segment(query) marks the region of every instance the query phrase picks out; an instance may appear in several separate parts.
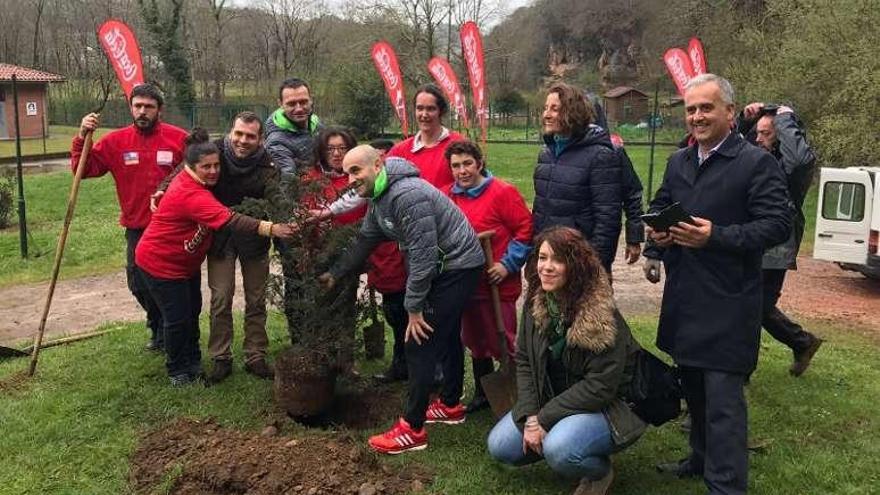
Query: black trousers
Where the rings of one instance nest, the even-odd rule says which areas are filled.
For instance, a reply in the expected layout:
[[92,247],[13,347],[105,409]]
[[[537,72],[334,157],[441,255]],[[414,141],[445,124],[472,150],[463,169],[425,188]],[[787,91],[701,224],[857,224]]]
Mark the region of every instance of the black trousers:
[[482,267],[476,267],[471,269],[452,270],[436,277],[432,282],[423,313],[424,318],[433,329],[428,340],[418,344],[413,340],[405,343],[405,349],[409,378],[409,395],[406,407],[405,419],[415,430],[423,427],[438,361],[443,367],[443,378],[440,398],[444,404],[452,406],[460,402],[463,389],[464,363],[464,351],[460,336],[461,313],[476,287]]
[[681,381],[685,397],[692,420],[689,442],[691,450],[690,463],[697,473],[701,471],[710,495],[738,495],[746,493],[748,480],[747,419],[747,406],[744,395],[745,375],[698,368],[681,367]]
[[146,312],[146,322],[151,334],[151,340],[157,347],[164,347],[164,325],[161,313],[157,304],[150,292],[147,283],[135,265],[135,249],[145,229],[135,229],[127,228],[125,232],[127,247],[126,256],[127,260],[126,269],[126,275],[128,288],[139,304]]
[[803,330],[802,326],[789,319],[776,305],[779,299],[786,274],[786,270],[765,270],[763,272],[763,303],[762,325],[773,338],[789,347],[796,352],[800,352],[809,347],[815,337],[811,334]]
[[169,376],[184,374],[196,376],[201,372],[201,354],[199,344],[200,333],[199,326],[199,317],[202,302],[201,291],[201,272],[188,279],[172,280],[154,278],[143,270],[137,269],[147,283],[150,291],[161,310],[165,327],[166,368]]
[[386,293],[382,293],[382,309],[385,320],[391,327],[393,332],[393,342],[392,367],[402,371],[406,371],[406,358],[404,342],[405,336],[405,332],[408,322],[408,314],[404,306],[405,292]]

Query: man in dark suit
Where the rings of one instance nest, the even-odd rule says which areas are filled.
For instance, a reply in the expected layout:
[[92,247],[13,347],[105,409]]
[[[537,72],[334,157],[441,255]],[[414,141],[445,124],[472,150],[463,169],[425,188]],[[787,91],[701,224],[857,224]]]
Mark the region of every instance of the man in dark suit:
[[681,462],[657,466],[681,476],[702,476],[711,494],[746,494],[748,484],[747,409],[743,388],[747,377],[756,367],[761,323],[762,279],[761,262],[764,249],[786,240],[792,225],[785,180],[777,161],[767,152],[746,142],[738,133],[731,132],[735,117],[733,90],[728,80],[708,73],[692,79],[685,90],[686,123],[696,143],[671,155],[662,183],[649,209],[657,212],[679,201],[694,223],[680,222],[665,232],[647,231],[652,244],[646,251],[646,275],[659,275],[658,260],[664,262],[667,272],[656,345],[671,355],[681,369],[682,385],[693,423],[689,440],[691,455]]

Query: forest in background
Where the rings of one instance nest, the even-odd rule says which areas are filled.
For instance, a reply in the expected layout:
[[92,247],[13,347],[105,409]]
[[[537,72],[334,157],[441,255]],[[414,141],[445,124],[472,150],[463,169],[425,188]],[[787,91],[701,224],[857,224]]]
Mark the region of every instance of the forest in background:
[[294,74],[312,83],[318,109],[332,109],[333,120],[370,133],[388,124],[390,116],[382,85],[369,58],[370,45],[386,38],[397,50],[408,91],[431,79],[424,65],[433,55],[447,56],[466,87],[467,83],[458,45],[458,25],[472,18],[483,27],[489,92],[496,112],[513,113],[541,105],[541,89],[547,82],[563,79],[598,93],[618,85],[630,85],[650,94],[657,87],[664,96],[675,92],[659,57],[667,48],[685,45],[691,36],[699,36],[705,46],[709,69],[730,78],[737,90],[737,102],[772,101],[792,104],[803,118],[825,165],[843,166],[877,164],[875,116],[880,108],[880,58],[874,54],[880,42],[880,0],[537,0],[512,12],[505,0],[394,0],[387,2],[356,0],[331,8],[320,0],[258,0],[233,2],[217,0],[0,0],[0,61],[61,73],[69,80],[52,88],[53,105],[100,100],[100,81],[113,78],[93,32],[109,16],[129,22],[141,42],[147,76],[161,85],[175,105],[261,104],[274,106],[278,81]]

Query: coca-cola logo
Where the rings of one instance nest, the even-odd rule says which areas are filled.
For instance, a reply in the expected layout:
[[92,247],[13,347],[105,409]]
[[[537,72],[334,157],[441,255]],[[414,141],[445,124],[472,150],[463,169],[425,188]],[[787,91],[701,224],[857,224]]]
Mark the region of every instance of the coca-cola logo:
[[443,88],[448,94],[454,93],[454,84],[450,79],[444,67],[440,64],[436,64],[431,67],[431,71],[437,81]]
[[689,76],[682,60],[677,55],[671,55],[666,60],[667,64],[674,78],[682,88],[689,81]]
[[481,74],[479,68],[477,49],[477,40],[472,32],[468,32],[463,37],[465,57],[467,62],[472,84],[476,87],[482,87]]
[[704,67],[702,58],[701,54],[699,50],[695,48],[690,48],[689,53],[695,72],[702,73],[702,67]]
[[115,64],[119,67],[123,79],[127,82],[134,80],[138,72],[138,66],[130,58],[127,49],[127,42],[125,37],[120,31],[118,27],[114,27],[104,35],[104,40],[109,50]]
[[383,78],[391,89],[393,89],[397,87],[399,81],[397,76],[392,67],[391,57],[385,48],[383,47],[375,52],[374,57],[378,65]]

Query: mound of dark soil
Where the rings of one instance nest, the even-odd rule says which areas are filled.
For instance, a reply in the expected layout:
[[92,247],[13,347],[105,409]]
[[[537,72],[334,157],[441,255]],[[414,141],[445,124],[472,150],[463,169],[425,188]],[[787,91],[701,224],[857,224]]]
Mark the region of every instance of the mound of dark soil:
[[343,434],[329,435],[315,434],[296,438],[237,431],[223,428],[212,420],[201,421],[181,419],[145,436],[133,456],[130,477],[131,489],[138,494],[152,493],[163,485],[169,488],[167,493],[181,495],[214,495],[239,494],[260,495],[297,494],[302,495],[335,494],[395,494],[421,491],[431,477],[426,470],[414,468],[397,469],[386,466],[360,441]]

